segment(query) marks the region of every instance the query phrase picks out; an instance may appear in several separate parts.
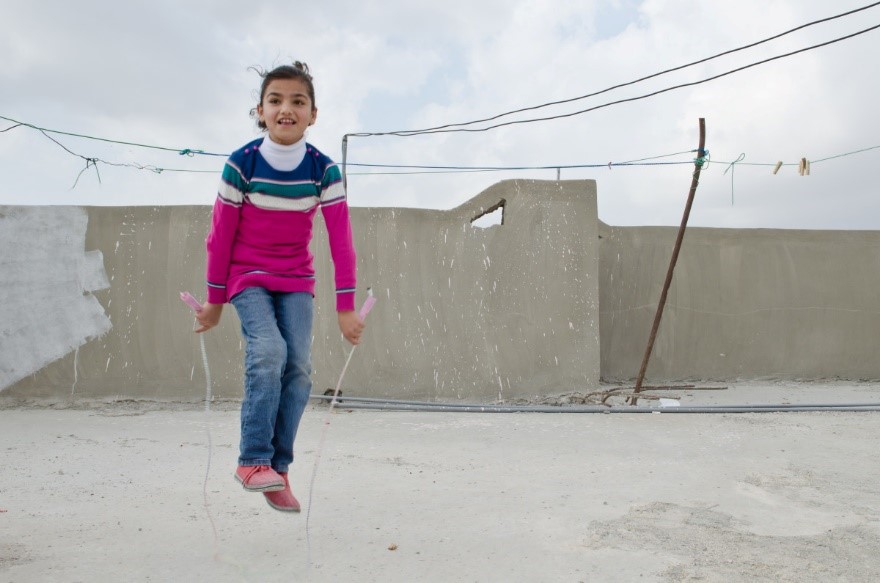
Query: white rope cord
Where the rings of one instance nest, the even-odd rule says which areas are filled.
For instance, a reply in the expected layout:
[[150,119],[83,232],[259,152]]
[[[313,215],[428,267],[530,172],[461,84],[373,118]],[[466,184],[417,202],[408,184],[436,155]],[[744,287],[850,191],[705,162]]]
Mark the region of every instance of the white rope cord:
[[[211,512],[208,500],[207,485],[211,467],[213,446],[210,425],[210,418],[212,395],[212,384],[205,342],[203,334],[199,334],[202,360],[206,381],[205,408],[205,425],[208,451],[205,474],[203,482],[203,505],[212,528],[214,553],[214,560],[225,562],[240,568],[240,566],[225,560],[219,554],[219,537],[214,518]],[[310,486],[306,517],[307,559],[311,567],[310,518],[314,486],[321,455],[325,442],[330,415],[333,413],[344,377],[356,348],[354,345],[347,358],[335,388],[325,420],[318,448],[316,452],[315,462],[310,482]],[[368,297],[361,309],[359,315],[363,320],[371,309],[376,300],[368,287]],[[181,299],[196,311],[200,308],[197,300],[187,293],[180,293]]]
[[309,495],[307,504],[306,521],[307,555],[308,566],[312,566],[311,555],[310,520],[315,480],[322,452],[325,444],[327,432],[330,422],[330,418],[337,403],[337,399],[343,379],[356,348],[354,345],[348,356],[335,388],[323,425],[318,447],[316,451],[314,464],[309,489]]
[[206,389],[204,411],[204,420],[207,439],[207,459],[203,485],[203,505],[212,528],[213,538],[214,555],[215,559],[219,556],[219,539],[215,521],[210,509],[207,487],[212,461],[212,452],[213,446],[212,442],[211,421],[210,417],[212,396],[212,384],[205,343],[205,338],[203,334],[199,334],[201,354],[206,381]]
[[[238,569],[242,574],[247,570],[244,566],[231,561],[223,557],[220,553],[218,532],[215,520],[210,508],[207,488],[212,463],[213,441],[211,429],[211,403],[213,399],[211,375],[207,355],[204,332],[199,335],[202,362],[206,381],[206,388],[204,410],[204,421],[207,440],[207,456],[205,472],[203,482],[203,505],[212,529],[213,541],[213,559],[218,562],[226,563]],[[201,305],[191,294],[184,292],[180,294],[180,299],[186,303],[195,311],[199,311]],[[198,320],[194,324],[195,329],[198,325]]]
[[[333,413],[344,377],[348,368],[350,362],[357,346],[354,345],[349,353],[338,380],[330,402],[329,408],[326,414],[318,447],[316,451],[314,465],[312,475],[310,480],[309,495],[307,504],[306,521],[307,559],[308,565],[312,566],[311,553],[310,519],[315,481],[330,421],[330,417]],[[367,297],[359,313],[362,320],[364,320],[376,301],[371,288],[367,288]]]

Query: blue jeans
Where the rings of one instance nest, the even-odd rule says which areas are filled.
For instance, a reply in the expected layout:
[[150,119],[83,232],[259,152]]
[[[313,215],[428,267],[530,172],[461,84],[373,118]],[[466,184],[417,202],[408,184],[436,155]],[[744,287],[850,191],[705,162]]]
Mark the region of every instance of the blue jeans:
[[257,287],[250,287],[237,294],[230,300],[238,313],[246,343],[244,393],[241,411],[241,432],[239,466],[269,465],[278,472],[286,472],[293,459],[293,445],[300,420],[308,402],[311,390],[311,359],[310,355],[313,314],[313,296],[308,293],[289,293],[273,292]]

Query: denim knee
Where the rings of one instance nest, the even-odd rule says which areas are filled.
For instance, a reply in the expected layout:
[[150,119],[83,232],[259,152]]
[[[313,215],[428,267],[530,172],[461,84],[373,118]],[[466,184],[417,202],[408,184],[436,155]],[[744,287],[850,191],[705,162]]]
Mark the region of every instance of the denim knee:
[[273,338],[257,337],[248,340],[246,363],[249,372],[260,374],[270,374],[275,378],[280,379],[285,369],[287,356],[287,345],[280,336]]

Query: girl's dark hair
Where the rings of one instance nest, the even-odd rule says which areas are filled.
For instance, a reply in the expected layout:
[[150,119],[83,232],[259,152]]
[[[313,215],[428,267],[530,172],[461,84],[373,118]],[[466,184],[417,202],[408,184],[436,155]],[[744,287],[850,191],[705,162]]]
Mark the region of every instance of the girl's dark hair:
[[[316,108],[315,93],[313,81],[307,63],[296,61],[291,65],[282,65],[275,68],[268,72],[258,67],[250,67],[261,76],[263,80],[261,84],[259,103],[261,105],[268,86],[272,81],[280,79],[296,79],[301,81],[306,85],[309,97],[312,103],[312,109]],[[250,116],[256,119],[258,127],[265,130],[267,127],[265,123],[260,120],[256,108],[250,110]]]

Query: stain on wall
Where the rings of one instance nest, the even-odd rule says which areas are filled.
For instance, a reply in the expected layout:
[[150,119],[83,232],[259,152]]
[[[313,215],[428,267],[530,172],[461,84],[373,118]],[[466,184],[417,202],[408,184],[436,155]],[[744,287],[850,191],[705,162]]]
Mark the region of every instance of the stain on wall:
[[87,250],[86,243],[88,212],[80,207],[0,207],[0,345],[0,391],[36,372],[110,330],[111,322],[93,292],[109,287],[100,250]]

